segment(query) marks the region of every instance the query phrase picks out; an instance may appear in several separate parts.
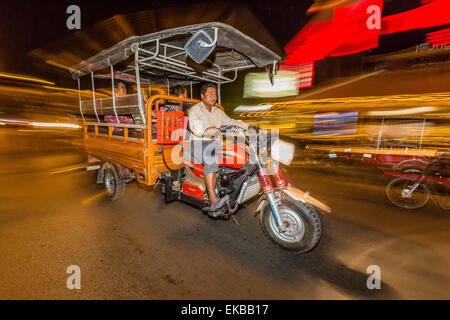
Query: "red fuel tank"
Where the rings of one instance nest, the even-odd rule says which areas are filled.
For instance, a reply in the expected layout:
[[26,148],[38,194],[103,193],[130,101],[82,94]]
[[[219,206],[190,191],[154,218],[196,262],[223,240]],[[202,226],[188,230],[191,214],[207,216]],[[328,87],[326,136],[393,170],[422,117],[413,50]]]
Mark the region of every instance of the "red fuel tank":
[[229,144],[231,145],[226,145],[222,147],[218,154],[219,162],[219,166],[229,167],[238,169],[243,167],[248,161],[248,154],[246,151],[246,144]]
[[[230,145],[226,145],[221,148],[218,153],[219,166],[223,166],[228,167],[239,169],[243,167],[248,161],[248,154],[246,151],[246,144],[232,144]],[[197,176],[203,179],[204,177],[203,171],[205,166],[199,164],[195,164],[190,162],[185,161],[185,163],[191,167],[193,173]]]

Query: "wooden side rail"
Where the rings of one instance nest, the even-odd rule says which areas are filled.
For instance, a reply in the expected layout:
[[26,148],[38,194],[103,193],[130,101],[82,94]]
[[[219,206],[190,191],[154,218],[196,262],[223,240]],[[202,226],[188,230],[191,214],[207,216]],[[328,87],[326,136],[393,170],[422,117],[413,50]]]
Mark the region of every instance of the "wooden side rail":
[[106,126],[122,128],[126,128],[143,129],[147,129],[147,126],[145,125],[129,124],[113,123],[95,122],[85,122],[84,125],[97,126]]

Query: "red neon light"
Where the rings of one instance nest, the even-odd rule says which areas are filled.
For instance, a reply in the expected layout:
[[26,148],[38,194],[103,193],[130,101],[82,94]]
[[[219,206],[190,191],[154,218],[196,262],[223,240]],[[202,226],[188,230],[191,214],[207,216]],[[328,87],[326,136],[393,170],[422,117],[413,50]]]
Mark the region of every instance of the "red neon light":
[[448,29],[445,29],[427,34],[426,38],[426,42],[431,44],[435,46],[444,45],[450,44],[450,28],[446,28]]
[[369,29],[367,26],[367,20],[370,16],[366,11],[369,5],[378,5],[382,11],[383,1],[363,1],[355,4],[337,8],[336,7],[334,20],[340,22],[340,32],[347,35],[341,45],[333,50],[330,54],[330,56],[339,56],[351,54],[378,47],[378,43],[380,31],[379,29]]
[[280,66],[280,70],[284,70],[289,71],[296,72],[298,76],[298,87],[299,89],[308,88],[312,87],[313,83],[314,75],[314,62],[310,62],[312,63],[308,63],[296,65],[282,65]]
[[[363,0],[353,4],[336,8],[332,20],[308,23],[284,48],[287,54],[286,65],[297,65],[321,60],[329,56],[338,56],[351,54],[367,50],[378,46],[379,35],[383,35],[443,25],[450,23],[450,0],[422,0],[422,5],[415,9],[385,17],[381,20],[381,30],[368,30],[366,22],[370,15],[366,13],[367,6],[374,5],[383,6],[383,0]],[[435,44],[447,44],[449,38],[439,33],[430,35],[429,42]]]
[[382,18],[381,35],[390,34],[417,29],[433,27],[450,23],[450,17],[449,13],[450,9],[450,1],[446,0],[433,0],[415,9]]
[[335,56],[358,52],[378,46],[378,38],[380,30],[374,29],[372,30],[367,28],[367,19],[371,16],[366,11],[369,6],[376,5],[382,9],[383,5],[383,0],[363,0],[353,4],[336,8],[334,12],[334,16],[331,21],[311,23],[306,26],[289,42],[285,49],[288,55],[286,61],[286,65],[293,65],[307,63],[323,59],[329,55]]

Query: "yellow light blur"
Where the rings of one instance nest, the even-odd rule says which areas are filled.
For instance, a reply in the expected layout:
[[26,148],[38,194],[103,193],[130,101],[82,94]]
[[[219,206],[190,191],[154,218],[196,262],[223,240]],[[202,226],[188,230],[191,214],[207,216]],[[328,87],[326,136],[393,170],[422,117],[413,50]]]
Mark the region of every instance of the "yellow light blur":
[[262,129],[288,129],[293,128],[296,126],[295,123],[291,123],[287,124],[261,124],[258,126]]
[[44,80],[37,78],[29,76],[19,75],[10,74],[6,73],[0,72],[0,78],[5,78],[9,79],[26,81],[33,82],[50,85],[54,85],[54,83],[49,81]]
[[53,127],[70,128],[80,128],[80,126],[72,124],[58,123],[47,123],[33,122],[30,124],[36,127]]
[[435,111],[438,108],[434,107],[430,106],[431,107],[424,106],[426,107],[408,108],[407,109],[391,110],[371,111],[367,112],[367,115],[372,116],[388,116],[405,115],[420,114],[422,113]]
[[324,1],[317,1],[308,9],[307,13],[309,14],[315,12],[324,10],[336,7],[337,6],[346,2],[348,0],[331,0],[333,1],[328,1],[328,3]]
[[70,70],[70,67],[63,65],[52,60],[47,60],[44,62],[55,67],[66,70]]

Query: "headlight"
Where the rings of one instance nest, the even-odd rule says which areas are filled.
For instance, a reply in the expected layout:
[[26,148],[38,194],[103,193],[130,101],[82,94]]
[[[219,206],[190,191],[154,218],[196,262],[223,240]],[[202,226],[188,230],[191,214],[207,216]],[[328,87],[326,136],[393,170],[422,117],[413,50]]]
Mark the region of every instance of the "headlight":
[[276,140],[272,145],[271,150],[271,156],[273,159],[286,165],[290,165],[293,159],[294,155],[295,147],[293,144],[280,140]]

